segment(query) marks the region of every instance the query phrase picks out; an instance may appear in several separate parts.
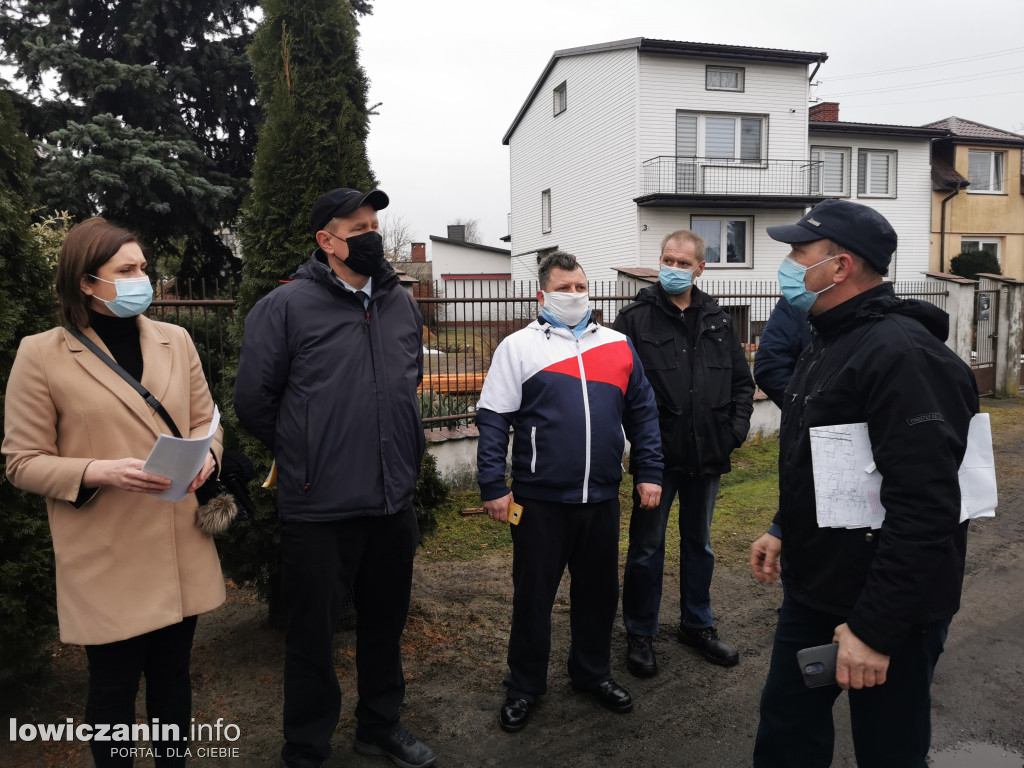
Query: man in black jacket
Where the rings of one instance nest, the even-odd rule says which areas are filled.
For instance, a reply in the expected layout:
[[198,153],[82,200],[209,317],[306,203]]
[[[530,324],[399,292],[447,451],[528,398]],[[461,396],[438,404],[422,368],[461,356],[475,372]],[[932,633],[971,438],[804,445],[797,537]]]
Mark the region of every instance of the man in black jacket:
[[310,222],[318,247],[287,283],[260,300],[247,316],[235,391],[235,408],[242,426],[268,446],[275,455],[283,569],[283,596],[289,614],[286,641],[283,760],[287,766],[302,768],[322,765],[331,753],[330,740],[339,721],[341,696],[332,656],[333,610],[351,592],[357,613],[357,721],[355,750],[363,754],[387,756],[400,766],[431,766],[434,752],[402,728],[399,715],[405,689],[400,644],[409,604],[414,555],[420,536],[411,502],[424,446],[417,391],[422,375],[422,322],[416,303],[399,285],[395,272],[384,259],[377,212],[390,202],[385,192],[336,189],[316,200]]
[[632,339],[657,400],[665,466],[661,499],[658,510],[642,509],[635,490],[623,589],[623,617],[628,639],[627,666],[635,676],[652,676],[658,671],[652,640],[658,630],[667,521],[675,496],[679,495],[680,567],[680,619],[677,626],[678,640],[698,648],[707,660],[726,667],[738,663],[738,651],[719,639],[713,623],[710,595],[714,558],[710,545],[710,529],[721,474],[731,471],[730,453],[745,440],[749,427],[754,387],[748,364],[728,314],[710,297],[691,284],[704,270],[705,243],[701,237],[688,229],[670,233],[662,242],[659,283],[638,292],[635,302],[619,312],[613,327]]
[[[924,766],[930,740],[930,682],[953,614],[958,610],[964,570],[967,523],[960,523],[961,501],[958,472],[965,450],[970,419],[979,409],[973,372],[943,343],[948,333],[948,315],[928,303],[895,298],[892,286],[882,280],[898,241],[890,224],[872,208],[845,201],[828,200],[813,209],[795,225],[768,228],[769,235],[793,248],[779,272],[784,295],[794,306],[808,305],[815,336],[801,357],[783,399],[780,457],[780,500],[773,533],[766,533],[752,546],[751,565],[757,580],[771,583],[779,574],[779,549],[784,590],[770,669],[763,694],[754,758],[756,768],[827,766],[831,763],[834,733],[831,708],[841,689],[848,689],[856,758],[860,766]],[[810,428],[866,423],[875,467],[881,475],[880,503],[885,512],[880,529],[821,527],[812,466]],[[837,642],[836,685],[806,688],[796,658],[797,650]]]

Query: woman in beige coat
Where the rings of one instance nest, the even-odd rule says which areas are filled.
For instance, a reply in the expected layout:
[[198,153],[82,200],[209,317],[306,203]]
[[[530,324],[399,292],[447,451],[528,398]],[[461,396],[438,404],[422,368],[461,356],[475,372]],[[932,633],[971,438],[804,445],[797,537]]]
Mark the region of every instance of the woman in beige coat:
[[[146,704],[148,719],[179,726],[180,741],[154,739],[157,766],[183,765],[191,714],[190,653],[197,615],[223,603],[225,590],[214,542],[195,527],[197,501],[193,491],[217,468],[210,455],[182,502],[173,503],[156,498],[171,485],[169,479],[143,472],[143,465],[158,436],[172,431],[128,383],[63,327],[22,339],[7,387],[3,446],[9,479],[16,487],[45,497],[56,562],[57,604],[61,640],[85,646],[89,664],[89,692],[85,716],[93,730],[92,753],[97,766],[131,765],[131,758],[117,755],[124,742],[98,740],[103,726],[135,723],[135,701],[142,673],[146,678]],[[185,438],[207,436],[215,408],[194,345],[185,329],[142,317],[153,296],[143,253],[133,234],[95,217],[71,229],[64,244],[56,275],[62,325],[77,328],[134,376],[164,405]],[[218,432],[212,449],[219,461],[222,435]]]

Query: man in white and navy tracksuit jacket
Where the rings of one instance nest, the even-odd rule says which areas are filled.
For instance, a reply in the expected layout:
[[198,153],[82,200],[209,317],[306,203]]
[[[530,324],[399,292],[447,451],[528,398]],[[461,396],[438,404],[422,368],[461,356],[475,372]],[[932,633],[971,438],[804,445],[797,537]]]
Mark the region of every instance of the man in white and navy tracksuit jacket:
[[[631,468],[650,508],[657,507],[663,464],[656,402],[635,350],[627,337],[590,319],[585,275],[573,256],[558,251],[541,262],[539,299],[543,310],[539,319],[505,339],[495,352],[478,405],[478,480],[486,510],[494,520],[505,521],[510,500],[525,508],[519,525],[512,526],[514,601],[508,656],[507,697],[498,721],[507,732],[524,727],[533,702],[546,691],[553,600],[567,564],[571,575],[571,648],[568,660],[569,676],[574,688],[594,694],[603,706],[620,713],[633,708],[629,694],[611,679],[609,646],[618,597],[619,494],[625,433],[631,444]],[[510,426],[514,432],[511,494],[504,479]]]

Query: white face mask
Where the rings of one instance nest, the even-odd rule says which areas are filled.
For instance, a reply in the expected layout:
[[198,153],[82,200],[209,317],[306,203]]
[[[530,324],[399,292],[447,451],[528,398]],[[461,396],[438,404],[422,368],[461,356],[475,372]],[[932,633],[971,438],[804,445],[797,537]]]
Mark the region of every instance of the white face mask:
[[560,323],[572,328],[579,324],[585,317],[589,309],[589,293],[585,292],[581,293],[561,292],[562,291],[550,292],[543,291],[544,301],[543,310]]

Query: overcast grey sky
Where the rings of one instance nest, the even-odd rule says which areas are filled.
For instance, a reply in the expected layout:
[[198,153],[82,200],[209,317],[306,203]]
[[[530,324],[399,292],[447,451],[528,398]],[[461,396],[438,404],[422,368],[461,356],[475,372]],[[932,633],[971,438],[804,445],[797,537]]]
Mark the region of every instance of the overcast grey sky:
[[809,3],[796,0],[735,0],[697,3],[692,0],[517,0],[502,3],[485,0],[375,0],[373,15],[361,20],[361,61],[371,81],[370,103],[383,102],[372,121],[368,151],[381,187],[392,197],[389,212],[402,216],[416,241],[446,234],[446,224],[457,217],[478,219],[485,244],[501,247],[509,208],[508,149],[500,141],[554,50],[637,37],[825,52],[830,57],[818,72],[811,97],[840,102],[840,120],[916,126],[953,115],[1012,131],[1024,132],[1024,3],[1020,0],[860,0],[856,3]]

